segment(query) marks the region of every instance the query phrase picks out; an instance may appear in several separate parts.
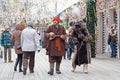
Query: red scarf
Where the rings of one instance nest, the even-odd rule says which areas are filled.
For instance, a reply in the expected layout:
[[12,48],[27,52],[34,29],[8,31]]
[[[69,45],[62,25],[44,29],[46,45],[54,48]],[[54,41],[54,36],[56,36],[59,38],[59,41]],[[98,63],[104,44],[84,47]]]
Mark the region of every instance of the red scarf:
[[61,38],[56,38],[56,46],[59,52],[60,51],[61,51],[60,39]]

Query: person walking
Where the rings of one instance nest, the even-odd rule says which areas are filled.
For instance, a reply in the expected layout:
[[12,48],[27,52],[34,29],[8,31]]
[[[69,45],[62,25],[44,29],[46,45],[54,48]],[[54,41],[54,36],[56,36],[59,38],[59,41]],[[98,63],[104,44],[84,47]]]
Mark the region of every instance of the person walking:
[[16,25],[16,29],[12,34],[11,39],[14,43],[15,47],[14,46],[15,50],[16,55],[17,53],[17,58],[15,62],[14,69],[14,71],[17,71],[17,66],[19,62],[19,72],[22,72],[22,61],[23,53],[21,47],[21,32],[22,28],[20,24],[18,24]]
[[65,52],[65,44],[66,32],[63,26],[59,25],[60,21],[60,16],[56,17],[54,17],[53,20],[53,25],[49,26],[45,34],[47,39],[46,38],[47,42],[46,40],[47,44],[46,43],[47,47],[46,45],[46,53],[47,51],[46,55],[47,54],[49,59],[50,69],[48,72],[48,74],[53,75],[54,73],[54,65],[56,62],[56,72],[57,74],[61,74],[60,67],[61,62],[62,60],[62,56],[64,56]]
[[77,23],[76,21],[75,28],[73,31],[72,35],[75,46],[75,51],[72,63],[73,70],[72,71],[74,72],[77,64],[79,66],[83,64],[83,69],[84,73],[88,73],[88,64],[91,63],[91,50],[90,45],[91,37],[86,27],[87,26],[85,26],[83,21],[78,21]]
[[1,42],[1,46],[5,47],[4,48],[4,61],[6,64],[7,60],[7,50],[8,52],[8,62],[13,62],[13,60],[11,60],[11,48],[12,48],[14,44],[11,40],[11,35],[9,26],[6,26],[5,29],[5,31],[3,31],[1,36],[2,36]]
[[26,74],[28,63],[28,58],[29,60],[29,69],[30,73],[34,73],[34,69],[35,59],[35,51],[38,51],[39,53],[41,46],[40,48],[39,41],[39,37],[37,36],[39,36],[36,31],[37,30],[33,29],[33,22],[31,21],[29,21],[26,28],[22,31],[21,36],[21,45],[23,53],[23,75],[27,75]]
[[67,57],[68,58],[66,59],[71,60],[72,53],[74,49],[74,45],[73,40],[71,35],[72,31],[72,28],[70,26],[68,29],[68,32],[66,32],[67,34],[66,43],[66,47],[67,51],[66,49]]

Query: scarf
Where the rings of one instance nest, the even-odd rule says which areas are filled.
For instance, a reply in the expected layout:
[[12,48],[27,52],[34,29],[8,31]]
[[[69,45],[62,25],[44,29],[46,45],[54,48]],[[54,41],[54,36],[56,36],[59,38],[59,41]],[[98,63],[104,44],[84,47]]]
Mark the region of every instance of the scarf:
[[61,51],[60,39],[61,38],[56,38],[56,46],[59,52],[60,51]]

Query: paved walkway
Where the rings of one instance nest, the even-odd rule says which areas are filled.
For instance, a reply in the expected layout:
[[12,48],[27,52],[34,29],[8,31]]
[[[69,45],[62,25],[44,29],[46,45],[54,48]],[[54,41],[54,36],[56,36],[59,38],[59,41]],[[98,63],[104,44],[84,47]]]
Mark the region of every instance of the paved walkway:
[[[1,60],[0,58],[0,80],[120,80],[120,60],[116,59],[104,58],[94,58],[93,57],[92,62],[89,66],[89,72],[88,74],[84,74],[83,71],[83,66],[77,67],[76,71],[74,72],[75,73],[71,72],[71,60],[66,60],[68,59],[64,60],[64,58],[61,65],[61,70],[62,74],[59,74],[59,75],[55,73],[53,76],[48,75],[47,73],[49,69],[48,57],[45,55],[45,51],[43,48],[40,53],[36,53],[35,68],[35,73],[31,74],[30,74],[28,70],[26,76],[23,75],[23,73],[15,72],[14,73],[13,66],[14,68],[14,63],[4,63],[2,58]],[[12,53],[13,52],[12,58],[15,62],[16,55],[13,49]]]

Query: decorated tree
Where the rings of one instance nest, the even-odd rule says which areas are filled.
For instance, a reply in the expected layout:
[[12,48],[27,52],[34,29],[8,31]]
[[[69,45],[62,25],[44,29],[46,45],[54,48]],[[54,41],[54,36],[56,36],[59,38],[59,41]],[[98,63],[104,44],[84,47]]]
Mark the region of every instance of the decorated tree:
[[86,16],[87,20],[87,24],[86,24],[89,31],[92,37],[91,45],[91,49],[92,53],[91,56],[94,57],[96,56],[95,51],[95,29],[97,20],[96,15],[96,1],[98,0],[86,0],[86,4],[87,12],[86,10],[87,15],[86,13],[87,17]]

